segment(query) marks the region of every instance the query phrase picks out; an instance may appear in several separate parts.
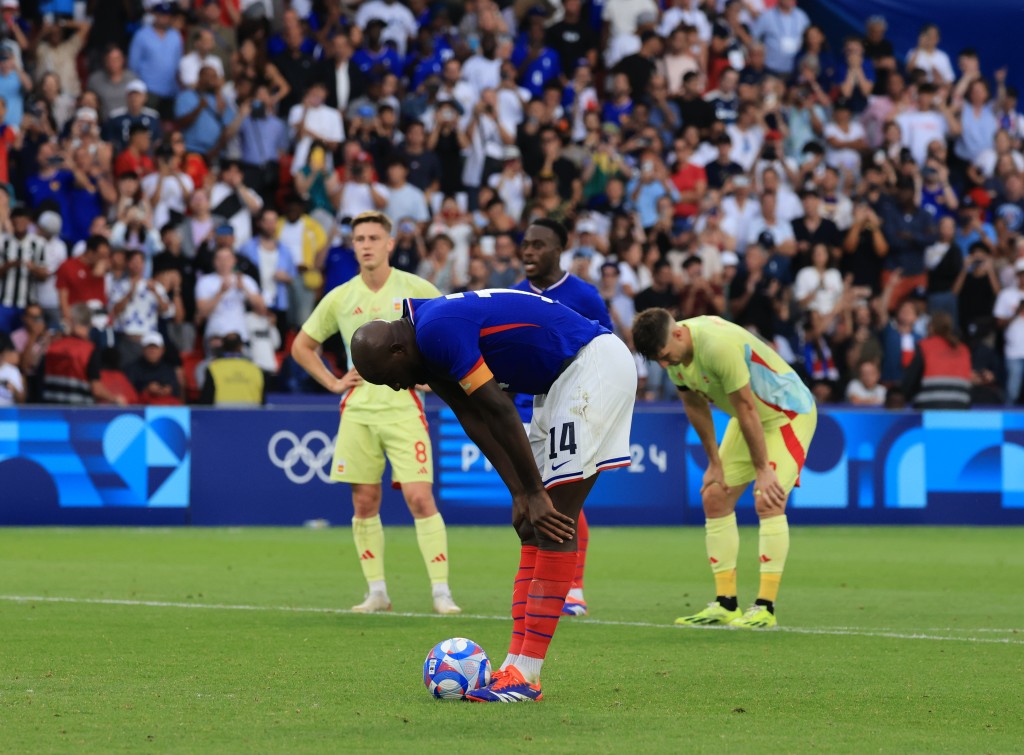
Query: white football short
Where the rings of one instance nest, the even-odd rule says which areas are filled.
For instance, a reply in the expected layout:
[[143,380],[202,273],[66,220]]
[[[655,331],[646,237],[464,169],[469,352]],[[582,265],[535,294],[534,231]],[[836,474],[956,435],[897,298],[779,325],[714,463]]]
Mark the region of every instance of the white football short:
[[535,396],[533,417],[529,430],[529,437],[543,484],[547,488],[588,478],[601,471],[630,465],[630,431],[637,386],[637,371],[632,355],[623,342],[614,335],[604,334],[596,338],[580,350],[576,357],[556,380],[547,394]]

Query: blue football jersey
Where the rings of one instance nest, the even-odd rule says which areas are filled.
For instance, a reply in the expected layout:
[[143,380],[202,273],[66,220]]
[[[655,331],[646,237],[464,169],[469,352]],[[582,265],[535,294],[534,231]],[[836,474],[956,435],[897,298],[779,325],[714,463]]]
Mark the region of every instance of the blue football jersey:
[[505,289],[490,289],[450,295],[435,299],[405,299],[403,316],[409,317],[415,328],[417,346],[430,372],[438,377],[458,382],[469,395],[493,377],[504,391],[534,395],[545,394],[567,365],[586,344],[609,330],[549,298],[530,293]]
[[[567,272],[560,279],[545,290],[541,290],[525,279],[511,288],[533,293],[551,298],[587,318],[596,321],[610,332],[614,330],[608,309],[595,286],[574,275]],[[532,395],[518,394],[513,398],[523,423],[528,423],[532,420],[533,406]]]

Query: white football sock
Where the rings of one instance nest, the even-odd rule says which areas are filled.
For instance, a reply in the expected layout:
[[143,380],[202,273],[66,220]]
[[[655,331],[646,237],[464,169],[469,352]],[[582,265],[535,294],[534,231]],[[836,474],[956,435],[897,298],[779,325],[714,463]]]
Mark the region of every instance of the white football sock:
[[513,665],[520,671],[527,682],[531,684],[535,684],[539,683],[541,670],[544,660],[523,655],[519,655],[516,661]]

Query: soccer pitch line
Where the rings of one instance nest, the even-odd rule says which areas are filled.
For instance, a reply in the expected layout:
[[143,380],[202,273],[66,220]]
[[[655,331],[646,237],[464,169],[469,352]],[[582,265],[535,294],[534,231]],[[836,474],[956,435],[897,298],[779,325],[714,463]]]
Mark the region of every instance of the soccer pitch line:
[[[47,603],[235,611],[296,613],[368,616],[345,609],[318,607],[194,603],[167,601],[49,596],[0,595],[0,601],[16,603]],[[890,629],[855,627],[804,627],[778,626],[772,632],[824,636],[848,636],[871,637],[906,640],[945,641],[990,644],[1024,645],[1024,639],[995,637],[949,636],[933,633],[942,632],[966,632],[1019,634],[1023,630],[987,628],[968,629],[964,628],[933,628],[916,631],[902,631]],[[680,627],[665,623],[618,621],[586,618],[576,618],[571,623],[584,625],[634,627],[645,629],[668,629],[684,632],[691,630],[732,631],[729,627]],[[417,618],[459,620],[509,621],[509,616],[463,614],[442,616],[432,613],[402,612],[388,612],[373,615],[384,619],[399,618]]]

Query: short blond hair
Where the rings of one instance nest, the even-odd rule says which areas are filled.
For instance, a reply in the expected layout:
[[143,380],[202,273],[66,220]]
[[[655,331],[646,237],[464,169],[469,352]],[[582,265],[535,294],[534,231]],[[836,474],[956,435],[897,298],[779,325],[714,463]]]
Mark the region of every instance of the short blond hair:
[[393,223],[389,216],[382,212],[373,210],[360,213],[354,218],[351,223],[353,230],[359,225],[363,223],[377,223],[383,226],[389,235],[392,231]]

